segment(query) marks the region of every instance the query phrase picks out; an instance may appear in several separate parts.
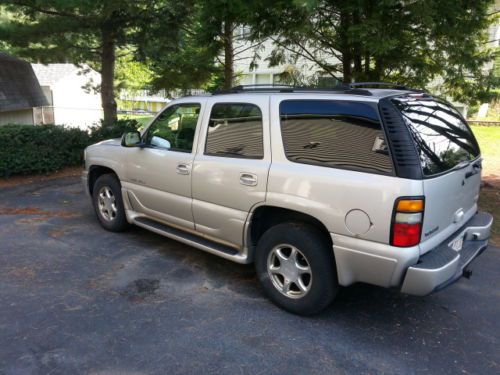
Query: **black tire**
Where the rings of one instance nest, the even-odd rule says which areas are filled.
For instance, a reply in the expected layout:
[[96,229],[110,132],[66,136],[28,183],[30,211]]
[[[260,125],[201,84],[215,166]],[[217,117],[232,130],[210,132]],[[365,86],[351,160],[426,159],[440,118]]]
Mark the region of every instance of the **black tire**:
[[[104,229],[114,232],[120,232],[126,230],[131,225],[127,222],[121,191],[121,186],[119,181],[115,175],[111,174],[105,174],[98,177],[93,187],[93,202],[94,210],[99,221]],[[106,188],[110,190],[114,199],[114,209],[111,216],[105,217],[105,214],[101,212],[99,204],[99,194],[104,191]]]
[[[259,279],[267,296],[277,305],[290,312],[301,315],[311,315],[319,312],[327,307],[333,300],[339,288],[333,251],[330,243],[325,235],[314,227],[306,224],[289,222],[276,225],[267,230],[259,240],[255,255],[255,267]],[[294,247],[299,251],[298,256],[305,259],[304,264],[308,265],[311,274],[309,280],[310,284],[307,292],[302,291],[294,282],[288,293],[295,293],[299,294],[292,297],[286,295],[275,286],[285,279],[283,275],[271,276],[268,270],[268,260],[274,259],[280,263],[280,258],[270,253],[276,254],[276,249],[284,249],[279,251],[287,251],[287,246],[281,247],[282,244],[291,245],[290,250]],[[284,269],[284,264],[278,264],[279,269]],[[301,279],[303,285],[308,282]],[[301,297],[299,293],[305,293]],[[294,288],[299,291],[294,292]]]

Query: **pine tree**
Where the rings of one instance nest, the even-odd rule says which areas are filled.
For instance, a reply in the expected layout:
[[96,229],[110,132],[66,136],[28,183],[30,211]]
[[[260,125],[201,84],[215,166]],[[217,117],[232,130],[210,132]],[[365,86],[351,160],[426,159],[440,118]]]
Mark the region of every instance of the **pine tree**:
[[117,120],[117,109],[114,82],[116,61],[122,51],[129,53],[137,48],[146,36],[152,36],[146,30],[156,23],[162,22],[174,40],[182,19],[179,15],[186,11],[190,3],[164,0],[109,0],[103,1],[81,0],[2,0],[8,10],[13,16],[9,21],[0,24],[0,39],[15,47],[19,55],[35,61],[50,62],[58,62],[87,63],[99,70],[101,74],[100,90],[105,124],[110,124]]

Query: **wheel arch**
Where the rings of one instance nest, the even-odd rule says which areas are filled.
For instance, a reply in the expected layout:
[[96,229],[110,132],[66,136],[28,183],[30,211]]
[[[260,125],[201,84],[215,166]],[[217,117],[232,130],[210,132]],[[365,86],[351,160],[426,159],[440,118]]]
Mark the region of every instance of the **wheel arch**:
[[248,226],[246,232],[246,243],[251,253],[253,252],[261,236],[270,228],[275,225],[286,222],[299,222],[311,225],[319,230],[332,245],[331,237],[325,224],[310,214],[288,208],[272,205],[262,205],[257,207],[252,211],[248,220]]
[[111,168],[106,166],[100,165],[92,165],[89,167],[88,178],[88,188],[91,196],[93,192],[93,188],[96,181],[99,177],[105,174],[112,174],[116,176],[119,181],[118,174]]

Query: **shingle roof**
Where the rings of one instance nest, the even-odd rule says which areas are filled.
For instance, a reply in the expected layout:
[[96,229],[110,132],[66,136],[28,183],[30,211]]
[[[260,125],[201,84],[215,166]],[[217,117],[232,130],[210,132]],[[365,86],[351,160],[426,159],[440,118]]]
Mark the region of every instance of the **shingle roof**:
[[0,52],[0,112],[18,110],[48,105],[48,104],[35,75],[29,63],[9,55]]
[[63,78],[80,69],[73,64],[59,63],[45,65],[43,64],[32,64],[33,69],[38,80],[41,86],[51,86]]

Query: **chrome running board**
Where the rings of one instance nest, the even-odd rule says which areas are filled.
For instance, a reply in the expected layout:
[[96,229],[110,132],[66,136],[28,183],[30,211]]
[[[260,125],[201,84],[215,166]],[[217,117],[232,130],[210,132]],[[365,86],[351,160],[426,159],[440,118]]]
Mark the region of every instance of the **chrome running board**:
[[134,224],[156,233],[194,247],[207,252],[241,264],[245,264],[249,263],[248,256],[244,253],[240,252],[236,249],[210,240],[156,221],[142,216],[137,216],[132,219]]

